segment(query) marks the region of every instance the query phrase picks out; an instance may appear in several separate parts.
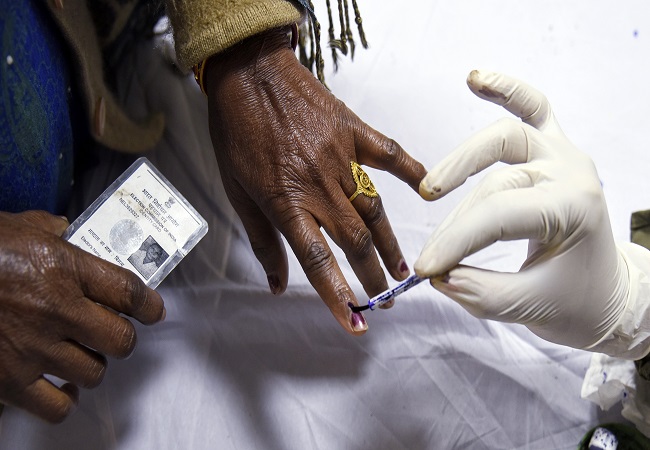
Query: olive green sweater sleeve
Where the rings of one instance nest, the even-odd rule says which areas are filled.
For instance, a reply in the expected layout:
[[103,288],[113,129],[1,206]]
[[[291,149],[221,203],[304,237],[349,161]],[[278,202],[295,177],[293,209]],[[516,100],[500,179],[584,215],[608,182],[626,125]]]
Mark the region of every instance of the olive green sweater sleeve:
[[288,0],[167,0],[167,12],[172,25],[178,62],[184,68],[188,68],[209,56],[222,51],[248,37],[272,28],[301,21],[302,12],[299,6]]

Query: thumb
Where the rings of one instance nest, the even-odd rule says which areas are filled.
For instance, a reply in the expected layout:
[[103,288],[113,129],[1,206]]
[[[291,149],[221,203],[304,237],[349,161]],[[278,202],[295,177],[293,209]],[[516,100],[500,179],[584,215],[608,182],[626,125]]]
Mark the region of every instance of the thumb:
[[59,236],[61,236],[69,225],[67,218],[60,216],[53,215],[45,211],[35,210],[31,210],[29,211],[21,212],[13,215],[16,220],[25,224]]
[[499,272],[463,265],[459,265],[445,274],[431,279],[431,283],[434,288],[459,304],[472,315],[480,319],[487,319],[515,323],[527,323],[531,318],[530,303],[525,289],[520,289],[521,284],[518,280],[520,274]]

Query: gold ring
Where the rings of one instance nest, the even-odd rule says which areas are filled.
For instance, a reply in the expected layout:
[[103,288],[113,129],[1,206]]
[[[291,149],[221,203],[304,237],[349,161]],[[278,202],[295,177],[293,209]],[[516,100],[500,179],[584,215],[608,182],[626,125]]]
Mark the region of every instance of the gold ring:
[[365,172],[360,165],[351,160],[350,165],[353,177],[357,187],[356,191],[349,198],[350,203],[360,194],[364,195],[371,198],[378,197],[378,193],[372,182],[369,177]]

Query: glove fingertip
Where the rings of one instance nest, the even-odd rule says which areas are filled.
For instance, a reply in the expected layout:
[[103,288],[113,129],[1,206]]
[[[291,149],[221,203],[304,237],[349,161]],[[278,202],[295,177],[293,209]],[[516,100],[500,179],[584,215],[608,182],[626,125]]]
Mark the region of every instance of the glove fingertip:
[[500,75],[485,71],[474,70],[468,75],[467,82],[468,86],[474,94],[483,99],[489,101],[498,105],[502,105],[506,103],[508,99],[507,95],[499,90],[498,84],[495,78],[500,76]]
[[432,261],[432,258],[427,255],[431,252],[424,250],[420,256],[415,262],[413,266],[413,269],[416,275],[417,275],[421,278],[429,278],[435,275],[435,266]]
[[424,199],[430,201],[434,200],[440,197],[442,189],[439,185],[430,183],[427,176],[420,182],[418,190],[420,196]]

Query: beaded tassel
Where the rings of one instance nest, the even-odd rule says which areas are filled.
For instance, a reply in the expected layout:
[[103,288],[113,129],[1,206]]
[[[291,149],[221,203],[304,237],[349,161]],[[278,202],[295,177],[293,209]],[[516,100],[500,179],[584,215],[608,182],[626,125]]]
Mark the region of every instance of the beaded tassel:
[[[311,17],[313,24],[313,33],[310,37],[315,46],[315,60],[316,74],[319,80],[325,85],[324,74],[323,75],[324,65],[324,61],[321,54],[320,37],[321,27],[319,21],[315,18],[315,14]],[[311,11],[313,11],[313,4],[311,0],[309,0],[309,6],[311,7]]]
[[351,59],[353,60],[354,58],[355,44],[350,26],[349,13],[348,2],[346,0],[343,2],[344,4],[345,24],[346,36],[349,43]]
[[332,13],[331,9],[330,0],[326,0],[327,11],[328,13],[329,26],[328,30],[330,46],[332,55],[332,59],[335,67],[335,71],[338,70],[338,59],[336,51],[337,47],[335,43],[334,32],[334,24],[332,18]]
[[363,48],[368,48],[368,44],[366,38],[365,33],[363,29],[361,16],[356,0],[352,0],[352,3],[355,15],[355,21],[357,25],[359,34]]
[[[298,2],[306,8],[309,18],[302,26],[302,31],[299,38],[299,57],[302,64],[317,75],[318,79],[324,84],[324,62],[320,45],[321,27],[319,22],[315,15],[312,0],[298,0]],[[354,58],[355,44],[350,24],[350,17],[348,0],[337,0],[340,31],[339,38],[335,38],[335,31],[334,22],[330,0],[326,0],[329,24],[328,35],[335,72],[338,68],[338,52]],[[368,45],[362,23],[361,15],[356,0],[352,0],[352,8],[354,12],[354,20],[357,26],[359,37],[363,47],[367,49]],[[310,42],[310,54],[307,53],[307,39],[308,35]]]

